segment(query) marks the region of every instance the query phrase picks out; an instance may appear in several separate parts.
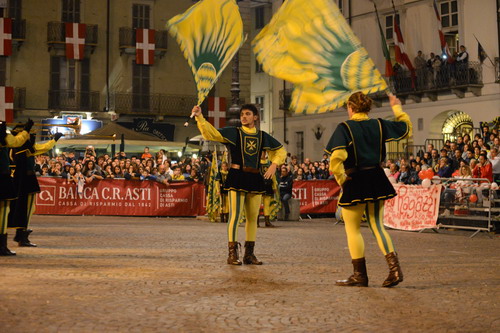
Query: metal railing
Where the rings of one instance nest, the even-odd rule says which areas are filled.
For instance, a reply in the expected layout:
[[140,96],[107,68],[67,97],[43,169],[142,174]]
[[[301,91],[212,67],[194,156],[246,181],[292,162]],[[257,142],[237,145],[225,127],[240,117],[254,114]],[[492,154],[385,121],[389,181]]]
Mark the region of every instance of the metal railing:
[[[47,33],[47,43],[65,43],[65,26],[64,22],[50,21],[52,22],[48,22]],[[92,24],[87,24],[86,27],[85,45],[91,45],[95,46],[98,42],[98,25]]]
[[26,94],[26,88],[15,87],[14,90],[14,110],[24,110],[25,108]]
[[49,109],[59,110],[80,111],[100,111],[100,95],[98,91],[65,90],[49,90]]
[[491,186],[491,182],[485,178],[436,178],[431,179],[435,183],[442,183],[444,190],[441,194],[440,206],[440,210],[437,224],[438,228],[457,228],[462,229],[475,230],[476,232],[470,236],[471,238],[481,231],[491,232],[494,227],[493,221],[500,221],[500,207],[495,207],[495,203],[500,202],[500,200],[494,198],[495,194]]
[[451,64],[446,63],[440,67],[434,69],[428,68],[416,69],[416,76],[413,80],[409,70],[403,69],[398,70],[390,80],[390,82],[397,94],[412,93],[423,93],[429,91],[450,89],[473,85],[478,86],[482,86],[482,65],[477,62],[469,62],[466,64],[461,64],[457,63]]
[[[127,27],[119,27],[119,48],[136,48],[136,32],[135,28]],[[168,32],[163,30],[155,30],[155,49],[160,50],[166,50],[167,48]]]
[[291,100],[292,89],[286,89],[284,90],[280,90],[279,93],[279,109],[284,110],[289,110],[290,106]]
[[132,113],[171,116],[184,116],[189,115],[192,108],[197,102],[197,96],[193,95],[178,95],[156,94],[137,94],[121,92],[112,92],[110,95],[110,108],[117,113],[123,113],[128,114]]
[[12,40],[16,40],[23,41],[26,39],[26,20],[24,19],[13,19],[12,22]]

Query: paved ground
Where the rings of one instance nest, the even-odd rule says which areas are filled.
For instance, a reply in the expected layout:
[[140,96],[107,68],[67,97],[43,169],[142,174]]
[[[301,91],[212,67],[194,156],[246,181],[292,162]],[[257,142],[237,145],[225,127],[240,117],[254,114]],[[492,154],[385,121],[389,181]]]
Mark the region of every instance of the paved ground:
[[[472,239],[467,238],[471,233],[460,231],[417,233],[390,231],[400,255],[406,281],[391,290],[380,286],[387,274],[386,264],[367,228],[362,228],[366,242],[370,288],[335,287],[334,280],[349,276],[351,269],[343,227],[325,219],[305,222],[282,222],[279,229],[259,229],[256,253],[266,263],[262,266],[229,266],[225,264],[226,250],[225,225],[190,219],[171,219],[108,217],[68,217],[34,216],[32,241],[40,244],[39,248],[17,248],[9,236],[11,248],[18,251],[18,257],[0,257],[0,332],[227,332],[231,331],[338,332],[498,332],[500,328],[500,238],[481,234]],[[239,228],[241,240],[245,229]]]

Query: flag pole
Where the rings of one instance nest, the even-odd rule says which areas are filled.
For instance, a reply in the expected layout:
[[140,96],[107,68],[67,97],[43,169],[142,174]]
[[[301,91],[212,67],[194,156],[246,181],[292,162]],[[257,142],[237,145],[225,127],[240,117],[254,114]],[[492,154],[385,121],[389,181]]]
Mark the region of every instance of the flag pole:
[[[495,68],[495,65],[492,60],[486,52],[485,53],[485,54],[488,59]],[[482,46],[478,39],[475,35],[474,33],[473,35],[478,43],[478,44]],[[483,49],[484,51],[484,48]]]

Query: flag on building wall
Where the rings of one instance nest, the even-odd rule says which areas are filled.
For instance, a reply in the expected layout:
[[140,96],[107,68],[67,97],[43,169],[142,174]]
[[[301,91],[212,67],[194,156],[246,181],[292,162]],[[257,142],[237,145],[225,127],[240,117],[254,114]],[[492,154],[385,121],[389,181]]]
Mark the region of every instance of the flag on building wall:
[[208,119],[211,124],[217,129],[222,128],[226,126],[226,99],[222,97],[208,97]]
[[217,80],[245,40],[243,29],[243,25],[238,6],[234,0],[204,0],[195,4],[184,13],[176,16],[169,20],[167,24],[170,33],[177,41],[193,73],[198,92],[198,106],[202,103]]
[[13,113],[14,105],[14,87],[0,87],[0,121],[13,122],[14,116],[14,111]]
[[155,41],[155,29],[142,29],[138,28],[136,31],[136,64],[153,65],[154,63]]
[[1,27],[0,36],[0,56],[10,56],[12,53],[12,19],[10,18],[0,18],[0,29]]
[[433,4],[438,24],[438,31],[442,53],[442,55],[446,55],[448,62],[452,61],[452,57],[448,46],[443,33],[442,28],[440,13],[437,5],[437,1],[435,0],[433,2]]
[[377,20],[378,25],[381,38],[381,43],[382,43],[381,47],[384,55],[385,61],[385,75],[386,77],[390,77],[394,75],[393,71],[391,58],[384,32],[382,28],[378,13],[378,11],[375,2],[373,2],[375,9],[375,13]]
[[360,91],[367,94],[386,89],[386,83],[356,36],[335,3],[330,0],[288,0],[281,7],[267,26],[263,28],[253,41],[253,48],[258,61],[263,65],[264,71],[273,76],[295,84],[290,107],[297,113],[309,114],[326,112],[334,109],[344,104],[353,92]]
[[412,80],[412,85],[414,89],[415,85],[415,80],[416,76],[415,69],[408,56],[406,52],[402,33],[399,26],[396,13],[395,12],[394,19],[394,30],[395,34],[394,38],[395,44],[395,57],[397,62],[402,65],[406,67],[410,72]]
[[481,64],[483,63],[486,58],[488,58],[488,56],[485,50],[479,41],[476,36],[474,36],[478,44],[478,58]]
[[71,59],[80,60],[84,58],[84,51],[86,32],[86,25],[79,23],[65,23],[65,28],[66,58]]
[[218,172],[217,156],[217,152],[215,149],[212,155],[212,162],[210,168],[208,184],[207,189],[207,205],[206,209],[210,222],[216,222],[218,216],[219,216],[221,205],[220,187],[220,183],[217,178]]

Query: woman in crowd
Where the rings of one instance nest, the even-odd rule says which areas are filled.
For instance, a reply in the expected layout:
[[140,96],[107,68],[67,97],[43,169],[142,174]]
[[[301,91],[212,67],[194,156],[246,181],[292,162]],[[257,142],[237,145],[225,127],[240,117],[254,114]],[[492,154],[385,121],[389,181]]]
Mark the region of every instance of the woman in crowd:
[[82,173],[84,175],[86,183],[90,183],[95,179],[99,179],[97,180],[103,179],[103,178],[99,171],[96,169],[94,161],[90,160],[88,160],[85,164],[83,168]]
[[115,178],[124,178],[124,176],[122,170],[120,166],[115,166],[113,171],[114,177]]
[[103,172],[103,176],[107,179],[112,179],[114,178],[114,174],[113,173],[111,164],[106,164],[105,168]]

